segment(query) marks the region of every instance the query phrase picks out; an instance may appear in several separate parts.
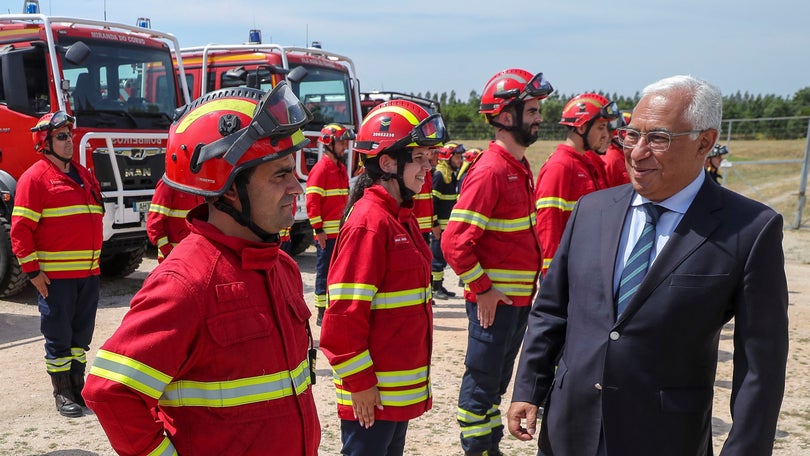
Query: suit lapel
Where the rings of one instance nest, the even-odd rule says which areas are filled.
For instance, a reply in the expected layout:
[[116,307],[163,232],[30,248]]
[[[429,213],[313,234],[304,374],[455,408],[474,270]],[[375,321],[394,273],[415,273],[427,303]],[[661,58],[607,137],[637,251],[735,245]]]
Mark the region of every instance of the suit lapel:
[[633,299],[629,302],[626,310],[616,323],[619,324],[633,315],[637,309],[643,305],[650,294],[668,278],[676,268],[698,248],[711,234],[721,222],[722,196],[719,187],[707,178],[687,211],[675,229],[664,248],[651,266]]
[[616,193],[612,200],[602,209],[600,222],[601,248],[599,254],[602,261],[602,280],[605,296],[611,297],[611,305],[612,309],[611,316],[615,321],[615,308],[612,304],[615,300],[613,287],[615,264],[625,218],[634,194],[632,186],[628,185],[627,191]]

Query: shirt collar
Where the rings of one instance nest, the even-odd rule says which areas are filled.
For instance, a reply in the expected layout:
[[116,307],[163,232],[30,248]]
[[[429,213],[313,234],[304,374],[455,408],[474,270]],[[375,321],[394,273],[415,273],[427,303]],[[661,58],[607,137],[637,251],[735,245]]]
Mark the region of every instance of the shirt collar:
[[[705,180],[705,172],[700,172],[696,178],[692,182],[675,194],[661,202],[655,203],[666,208],[667,210],[683,214],[685,213],[692,203]],[[650,200],[636,193],[631,204],[634,207],[651,202]]]

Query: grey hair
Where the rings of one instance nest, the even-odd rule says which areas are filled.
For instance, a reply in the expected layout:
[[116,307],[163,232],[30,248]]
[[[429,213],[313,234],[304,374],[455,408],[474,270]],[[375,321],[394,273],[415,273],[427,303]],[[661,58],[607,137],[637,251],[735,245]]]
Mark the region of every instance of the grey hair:
[[683,115],[685,120],[690,123],[695,130],[720,129],[722,118],[722,95],[719,88],[707,82],[688,75],[678,75],[662,79],[645,87],[642,92],[642,97],[657,94],[665,95],[674,92],[679,92],[691,98]]

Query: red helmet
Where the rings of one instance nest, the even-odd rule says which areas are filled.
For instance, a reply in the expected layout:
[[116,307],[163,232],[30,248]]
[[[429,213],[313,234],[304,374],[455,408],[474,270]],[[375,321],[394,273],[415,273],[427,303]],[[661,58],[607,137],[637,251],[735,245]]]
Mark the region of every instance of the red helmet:
[[246,88],[230,88],[212,92],[192,102],[170,128],[167,148],[165,182],[173,188],[206,197],[222,195],[229,187],[238,173],[265,162],[282,158],[304,147],[309,141],[300,129],[313,118],[285,82],[281,82],[271,91],[266,93],[256,89]]
[[466,151],[465,147],[461,144],[451,143],[446,143],[443,147],[439,148],[438,155],[438,159],[443,160],[450,160],[453,154],[464,154]]
[[478,148],[471,148],[464,152],[464,160],[468,162],[472,162],[473,161],[481,154],[482,150]]
[[321,130],[321,135],[318,141],[325,145],[331,145],[333,141],[347,140],[352,140],[356,138],[356,136],[353,130],[349,129],[342,125],[337,123],[331,123],[324,126]]
[[485,86],[481,98],[479,113],[495,116],[499,113],[514,100],[523,100],[535,98],[544,99],[553,92],[553,88],[549,82],[544,79],[542,72],[535,75],[525,70],[513,68],[501,71],[492,77]]
[[56,111],[56,112],[46,114],[40,118],[35,126],[30,129],[31,132],[35,150],[39,151],[43,149],[47,140],[49,139],[53,130],[66,126],[72,129],[76,119],[63,111]]
[[439,113],[430,115],[427,111],[417,104],[406,100],[397,99],[382,103],[373,108],[366,116],[358,132],[354,145],[354,151],[370,157],[375,157],[387,151],[395,151],[410,147],[432,147],[442,145],[448,138],[447,131]]
[[594,93],[583,93],[569,100],[563,109],[562,114],[562,118],[559,124],[574,127],[582,126],[592,121],[602,118],[610,120],[620,118],[620,112],[617,105],[601,95]]

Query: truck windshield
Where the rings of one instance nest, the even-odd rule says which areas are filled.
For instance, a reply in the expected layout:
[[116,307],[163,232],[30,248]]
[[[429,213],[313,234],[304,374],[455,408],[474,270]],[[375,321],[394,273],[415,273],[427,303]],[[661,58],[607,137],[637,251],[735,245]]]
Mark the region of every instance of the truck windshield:
[[353,119],[350,81],[348,73],[309,65],[303,65],[307,70],[307,76],[300,82],[291,82],[292,89],[296,95],[312,113],[314,117],[313,121],[307,126],[307,130],[319,130],[327,123],[340,123],[346,125],[354,125]]
[[90,56],[79,65],[73,65],[63,58],[63,78],[70,82],[70,104],[80,126],[90,128],[132,129],[141,130],[166,130],[170,126],[173,113],[178,106],[176,82],[173,77],[171,54],[167,49],[141,46],[118,42],[85,39],[81,40],[91,48]]

